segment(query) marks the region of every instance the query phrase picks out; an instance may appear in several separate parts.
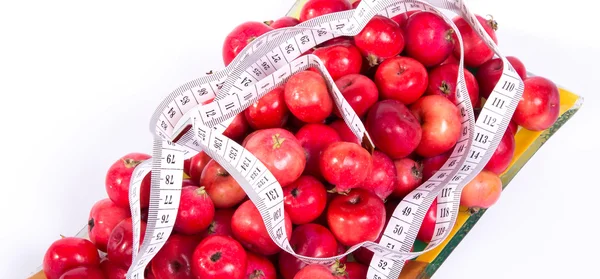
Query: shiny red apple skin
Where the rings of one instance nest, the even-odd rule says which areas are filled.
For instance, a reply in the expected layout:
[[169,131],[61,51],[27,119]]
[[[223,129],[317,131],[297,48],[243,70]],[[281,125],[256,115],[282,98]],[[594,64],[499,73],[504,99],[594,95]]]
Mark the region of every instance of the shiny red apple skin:
[[319,179],[323,179],[319,165],[320,156],[323,150],[332,143],[342,141],[337,131],[333,128],[324,124],[316,123],[309,123],[301,127],[295,134],[295,136],[305,151],[306,157],[306,166],[304,170],[304,174],[313,176]]
[[380,95],[380,99],[392,99],[400,101],[407,105],[412,104],[424,94],[428,86],[428,74],[426,68],[418,61],[409,57],[399,56],[385,60],[380,64],[375,73],[374,80],[378,88]]
[[[372,80],[365,76],[360,74],[350,74],[341,77],[335,81],[336,85],[350,106],[355,112],[360,119],[366,114],[370,107],[374,105],[378,101],[379,95],[376,84]],[[335,113],[340,119],[342,116],[336,106]]]
[[316,48],[312,53],[320,58],[333,80],[336,80],[343,76],[351,74],[358,74],[362,67],[362,57],[360,52],[353,44],[337,44]]
[[457,106],[444,97],[439,95],[428,95],[420,99],[411,106],[411,110],[419,122],[421,122],[423,134],[420,143],[414,152],[423,157],[432,157],[443,153],[453,148],[460,136],[462,127],[460,113]]
[[[475,76],[479,85],[479,93],[482,97],[487,99],[491,93],[498,82],[502,74],[503,68],[503,62],[501,58],[495,58],[486,62],[479,67]],[[509,62],[513,67],[519,76],[524,80],[527,78],[527,72],[524,64],[517,57],[511,56],[505,56]]]
[[528,130],[535,131],[540,131],[548,129],[555,123],[558,118],[560,109],[560,98],[558,88],[553,82],[546,78],[538,76],[526,78],[524,84],[524,91],[515,111],[512,119],[520,126]]

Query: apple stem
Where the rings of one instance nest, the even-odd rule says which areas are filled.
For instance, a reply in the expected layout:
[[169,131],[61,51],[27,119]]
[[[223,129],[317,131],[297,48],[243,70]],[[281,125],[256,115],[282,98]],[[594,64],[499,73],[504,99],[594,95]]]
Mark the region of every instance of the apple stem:
[[257,270],[259,269],[255,270],[249,275],[249,279],[254,279],[259,278],[259,279],[263,277],[264,277],[264,272],[261,270]]
[[89,222],[88,220],[89,231],[91,232],[92,228],[93,230],[94,225],[95,221],[94,223],[94,218],[90,218]]
[[263,21],[264,24],[268,26],[269,26],[275,21],[271,20],[266,20],[268,21]]
[[122,159],[122,160],[126,168],[133,168],[137,166],[138,165],[144,161],[142,161],[136,160],[128,158],[127,158]]
[[279,133],[276,134],[272,136],[273,144],[273,149],[277,149],[280,148],[285,140],[285,138],[281,138]]
[[217,261],[221,258],[222,254],[220,251],[218,252],[214,253],[216,254],[211,255],[210,259],[212,262],[216,262]]
[[366,58],[369,63],[369,66],[372,67],[373,67],[379,64],[379,60],[377,56],[372,54],[368,54]]
[[488,14],[487,16],[490,18],[487,22],[488,25],[495,31],[499,30],[498,29],[498,25],[497,21],[495,21],[492,15]]
[[340,276],[345,278],[349,275],[348,274],[346,271],[346,265],[342,263],[338,260],[336,260],[331,269],[333,270],[333,275],[340,277]]
[[468,211],[469,215],[473,215],[479,212],[482,209],[479,207],[472,207],[468,209]]
[[207,195],[206,196],[206,191],[204,186],[202,186],[200,187],[199,188],[195,190],[195,194],[201,196],[203,196],[205,199]]
[[295,188],[291,190],[291,194],[293,197],[297,197],[298,195],[298,188]]
[[454,30],[452,29],[450,29],[446,32],[445,37],[446,41],[453,42],[453,38]]
[[442,81],[441,86],[440,84],[439,90],[442,91],[443,94],[448,95],[450,94],[450,88],[449,84],[445,81]]

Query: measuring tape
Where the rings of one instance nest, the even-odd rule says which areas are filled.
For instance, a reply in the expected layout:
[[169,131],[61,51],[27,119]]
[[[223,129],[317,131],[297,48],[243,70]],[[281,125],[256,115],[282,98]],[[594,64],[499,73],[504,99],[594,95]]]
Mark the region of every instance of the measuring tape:
[[[237,181],[260,212],[269,235],[279,247],[307,263],[329,264],[363,246],[375,253],[370,265],[367,279],[398,278],[405,262],[435,248],[448,236],[456,220],[462,188],[481,171],[496,149],[523,92],[523,83],[516,72],[462,1],[432,0],[426,2],[415,0],[362,0],[357,9],[320,16],[293,27],[273,30],[255,39],[222,71],[184,84],[166,98],[153,115],[150,128],[155,135],[152,157],[136,167],[130,185],[130,204],[133,221],[133,261],[126,278],[142,279],[145,267],[165,243],[172,231],[179,204],[184,160],[203,150],[228,171]],[[327,258],[312,258],[296,254],[290,246],[283,219],[283,192],[280,185],[262,163],[247,150],[222,134],[234,117],[271,90],[284,83],[294,73],[313,67],[320,71],[344,120],[366,148],[372,150],[374,146],[361,121],[343,97],[318,57],[301,53],[323,42],[339,36],[353,36],[359,33],[374,15],[391,17],[411,10],[427,10],[441,15],[456,32],[461,48],[460,69],[457,81],[457,105],[461,113],[463,131],[450,157],[441,169],[398,204],[378,243],[369,241],[352,246],[344,254]],[[504,62],[503,73],[475,123],[472,107],[464,81],[462,39],[454,23],[436,8],[451,10],[462,16]],[[426,213],[436,197],[438,208],[434,237],[423,252],[410,252]],[[150,203],[147,228],[140,248],[140,220],[139,191],[142,179],[152,171]]]

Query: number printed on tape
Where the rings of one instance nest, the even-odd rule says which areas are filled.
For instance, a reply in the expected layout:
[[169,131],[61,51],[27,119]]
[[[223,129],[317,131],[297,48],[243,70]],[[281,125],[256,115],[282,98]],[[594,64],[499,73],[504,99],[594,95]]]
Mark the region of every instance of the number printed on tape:
[[[504,67],[502,75],[481,111],[476,122],[465,83],[463,70],[459,71],[457,82],[457,103],[463,123],[461,136],[450,156],[441,169],[400,202],[384,230],[384,234],[378,243],[368,241],[351,247],[341,255],[327,258],[314,258],[297,255],[289,244],[283,221],[283,192],[281,186],[263,164],[242,146],[222,134],[233,118],[274,88],[283,84],[295,73],[312,67],[320,71],[327,83],[336,105],[348,127],[367,146],[374,146],[363,124],[341,93],[319,58],[304,52],[328,40],[342,36],[353,36],[359,33],[374,15],[379,14],[390,17],[412,10],[425,10],[440,14],[455,31],[462,50],[462,41],[456,25],[437,8],[453,11],[463,17],[507,66],[507,61],[462,0],[431,0],[427,1],[407,0],[370,0],[361,2],[356,9],[311,19],[296,26],[274,30],[255,39],[223,70],[192,81],[179,87],[164,100],[153,115],[150,127],[155,136],[152,158],[137,166],[130,184],[130,204],[134,226],[133,261],[126,278],[143,278],[143,272],[148,263],[170,236],[179,206],[184,160],[202,150],[227,170],[237,181],[260,211],[270,236],[282,249],[308,263],[329,264],[363,246],[375,253],[370,265],[367,278],[380,279],[394,279],[398,277],[405,261],[433,249],[447,237],[456,221],[462,188],[484,167],[498,145],[523,91],[523,82],[512,67]],[[438,210],[433,239],[423,252],[410,252],[418,231],[428,209],[436,197]],[[152,172],[149,217],[144,241],[140,243],[140,216],[139,191],[142,178]],[[463,55],[461,51],[458,69],[463,69]],[[190,124],[192,129],[183,129]]]

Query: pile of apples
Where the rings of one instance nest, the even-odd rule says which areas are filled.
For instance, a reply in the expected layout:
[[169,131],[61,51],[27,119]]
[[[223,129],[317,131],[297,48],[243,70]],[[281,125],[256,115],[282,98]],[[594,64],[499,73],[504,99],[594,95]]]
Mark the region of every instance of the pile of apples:
[[[321,59],[343,95],[363,122],[377,148],[372,154],[363,148],[342,119],[331,97],[324,79],[318,71],[310,69],[295,74],[282,86],[271,91],[236,117],[224,134],[240,143],[266,166],[283,187],[286,230],[295,253],[312,257],[330,257],[343,253],[348,247],[364,241],[378,241],[386,224],[399,201],[433,175],[447,160],[461,133],[461,117],[455,102],[459,49],[455,32],[439,15],[423,11],[412,11],[390,18],[375,16],[357,36],[332,39],[308,51]],[[145,278],[257,279],[364,278],[373,253],[363,247],[332,266],[308,265],[280,249],[271,239],[257,209],[235,179],[221,166],[201,151],[185,162],[185,173],[179,209],[171,236],[148,265]],[[124,278],[132,260],[132,221],[129,206],[129,184],[134,167],[151,156],[132,152],[120,158],[109,168],[105,181],[108,197],[93,204],[88,221],[89,239],[65,237],[54,242],[48,249],[43,262],[43,271],[48,279],[87,278]],[[511,122],[492,158],[481,172],[462,190],[461,205],[473,209],[491,207],[498,199],[503,188],[499,175],[507,169],[514,154],[516,129],[545,130],[558,118],[559,98],[557,86],[543,77],[527,77],[524,65],[515,56],[508,59],[525,82],[525,91]],[[499,79],[504,65],[461,17],[453,19],[463,38],[465,74],[470,100],[477,112]],[[223,59],[226,66],[253,39],[273,29],[291,26],[324,14],[352,9],[352,4],[346,0],[309,0],[303,8],[299,19],[288,17],[266,22],[245,22],[230,32],[223,45]],[[437,212],[434,201],[416,238],[423,242],[431,241]],[[142,240],[146,227],[150,190],[150,176],[146,176],[141,186]],[[479,22],[496,42],[496,21],[478,16]]]

